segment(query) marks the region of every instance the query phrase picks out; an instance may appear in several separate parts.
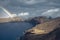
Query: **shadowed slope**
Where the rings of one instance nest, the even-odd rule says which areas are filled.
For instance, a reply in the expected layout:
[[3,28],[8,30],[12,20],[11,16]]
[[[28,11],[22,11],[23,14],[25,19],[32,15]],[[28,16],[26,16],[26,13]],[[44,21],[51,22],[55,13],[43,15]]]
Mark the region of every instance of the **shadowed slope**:
[[[60,18],[54,18],[56,19],[52,19],[51,21],[40,24],[39,24],[32,28],[26,31],[25,32],[24,40],[59,40],[58,37],[58,33],[60,33]],[[60,38],[60,35],[59,36]]]

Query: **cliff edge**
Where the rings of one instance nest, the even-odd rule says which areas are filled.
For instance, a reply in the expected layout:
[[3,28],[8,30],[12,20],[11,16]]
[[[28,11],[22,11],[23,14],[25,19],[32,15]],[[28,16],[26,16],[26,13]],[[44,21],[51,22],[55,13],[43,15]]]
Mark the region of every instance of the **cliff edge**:
[[53,19],[47,22],[42,23],[37,25],[34,27],[30,29],[25,31],[24,33],[24,37],[21,39],[19,40],[60,40],[60,17]]

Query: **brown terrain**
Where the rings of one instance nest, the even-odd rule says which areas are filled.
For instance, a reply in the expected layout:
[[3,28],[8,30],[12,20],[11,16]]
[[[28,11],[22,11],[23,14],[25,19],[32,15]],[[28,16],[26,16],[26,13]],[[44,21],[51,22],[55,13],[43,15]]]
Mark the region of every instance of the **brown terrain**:
[[18,17],[13,17],[15,18],[0,18],[0,23],[10,22],[17,21],[22,21],[24,20]]
[[34,27],[30,29],[25,31],[24,33],[24,37],[20,40],[60,40],[60,17],[53,19],[43,23],[39,24]]

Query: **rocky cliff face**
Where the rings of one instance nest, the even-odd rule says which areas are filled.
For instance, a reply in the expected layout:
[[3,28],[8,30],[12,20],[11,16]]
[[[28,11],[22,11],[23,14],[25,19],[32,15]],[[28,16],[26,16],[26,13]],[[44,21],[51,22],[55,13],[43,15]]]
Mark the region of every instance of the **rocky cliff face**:
[[30,19],[24,20],[27,22],[32,23],[30,24],[35,25],[43,23],[49,21],[50,19],[44,16],[38,16],[40,17],[35,17]]
[[60,18],[56,18],[51,20],[50,21],[39,24],[32,28],[28,30],[26,30],[24,36],[21,40],[60,40]]

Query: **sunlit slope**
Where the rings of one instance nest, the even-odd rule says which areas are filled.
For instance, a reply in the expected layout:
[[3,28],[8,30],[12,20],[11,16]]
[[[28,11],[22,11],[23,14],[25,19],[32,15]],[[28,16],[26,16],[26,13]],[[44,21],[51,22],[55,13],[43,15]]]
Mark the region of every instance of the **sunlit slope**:
[[[59,37],[60,39],[60,18],[57,18],[53,19],[47,22],[40,24],[39,24],[32,28],[28,30],[26,30],[23,38],[25,40],[58,40],[59,39],[60,40]],[[57,37],[58,37],[58,38],[57,39]]]
[[59,24],[60,26],[60,18],[58,18],[51,20],[51,21],[40,24],[37,25],[31,29],[30,29],[26,32],[30,32],[36,34],[45,34],[50,32],[59,27],[60,27]]
[[11,22],[16,22],[23,21],[23,19],[19,17],[15,17],[11,18],[0,18],[0,23]]

